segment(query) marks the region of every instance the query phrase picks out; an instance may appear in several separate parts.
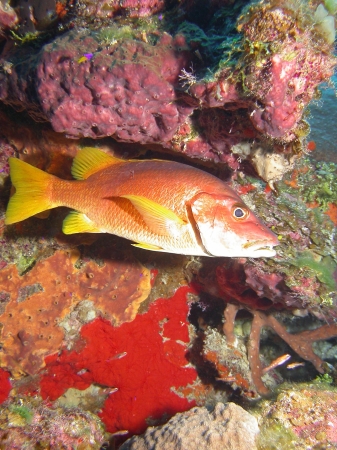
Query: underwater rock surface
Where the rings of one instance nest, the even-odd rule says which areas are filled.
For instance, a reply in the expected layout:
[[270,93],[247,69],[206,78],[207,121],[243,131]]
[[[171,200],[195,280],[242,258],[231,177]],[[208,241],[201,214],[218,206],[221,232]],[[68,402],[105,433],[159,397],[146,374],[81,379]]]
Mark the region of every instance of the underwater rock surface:
[[259,450],[284,449],[301,449],[314,448],[335,449],[337,444],[336,421],[337,396],[336,388],[330,385],[322,376],[309,386],[301,382],[298,386],[283,384],[277,391],[277,397],[274,402],[264,401],[261,406],[259,415],[260,432],[257,443]]
[[155,428],[150,426],[143,436],[134,437],[125,442],[120,448],[123,450],[145,450],[156,449],[169,450],[173,447],[179,450],[189,449],[194,450],[205,448],[212,450],[228,450],[232,449],[241,450],[257,450],[256,438],[259,431],[257,420],[243,409],[233,403],[222,404],[218,402],[213,411],[209,412],[205,407],[193,408],[187,412],[177,414],[172,418],[164,426]]

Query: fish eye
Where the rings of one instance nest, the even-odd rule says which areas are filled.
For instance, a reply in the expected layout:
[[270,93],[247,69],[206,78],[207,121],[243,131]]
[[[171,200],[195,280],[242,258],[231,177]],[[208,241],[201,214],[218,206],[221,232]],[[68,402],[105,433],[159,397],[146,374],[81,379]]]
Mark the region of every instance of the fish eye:
[[232,209],[232,217],[233,215],[234,219],[239,220],[245,219],[247,218],[249,214],[249,210],[245,207],[240,205],[235,205]]

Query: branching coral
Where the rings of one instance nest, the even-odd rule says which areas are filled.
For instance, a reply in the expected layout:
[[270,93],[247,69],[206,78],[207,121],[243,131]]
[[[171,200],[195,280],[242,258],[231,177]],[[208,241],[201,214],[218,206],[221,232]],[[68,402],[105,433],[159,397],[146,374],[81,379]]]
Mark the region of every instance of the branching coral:
[[[249,310],[253,315],[248,347],[248,355],[253,383],[260,394],[268,394],[268,390],[262,380],[263,373],[263,367],[260,358],[260,336],[262,328],[266,327],[270,328],[288,344],[300,357],[311,362],[320,373],[324,373],[324,361],[314,353],[312,346],[314,342],[328,339],[337,335],[337,324],[329,324],[321,326],[314,330],[310,330],[292,334],[287,332],[286,328],[271,314],[262,313],[261,311],[257,311]],[[235,346],[236,338],[235,339],[234,326],[236,313],[242,308],[234,304],[227,304],[225,311],[225,323],[223,329],[229,345]]]

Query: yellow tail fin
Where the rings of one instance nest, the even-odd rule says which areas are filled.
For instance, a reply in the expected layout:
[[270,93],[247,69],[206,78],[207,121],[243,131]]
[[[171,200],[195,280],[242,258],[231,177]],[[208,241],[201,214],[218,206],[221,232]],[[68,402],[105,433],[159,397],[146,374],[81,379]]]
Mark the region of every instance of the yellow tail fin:
[[9,158],[10,170],[10,176],[16,191],[9,201],[6,213],[5,222],[7,225],[21,221],[36,214],[54,207],[48,197],[48,188],[54,176],[46,173],[35,167],[16,158]]

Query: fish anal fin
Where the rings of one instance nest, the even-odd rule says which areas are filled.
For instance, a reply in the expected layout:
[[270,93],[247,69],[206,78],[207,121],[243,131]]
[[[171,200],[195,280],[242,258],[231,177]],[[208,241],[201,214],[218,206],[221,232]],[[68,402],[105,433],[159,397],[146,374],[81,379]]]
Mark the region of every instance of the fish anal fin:
[[75,179],[80,180],[87,179],[91,175],[105,168],[114,164],[126,162],[123,160],[115,157],[102,151],[102,150],[92,147],[83,147],[78,153],[74,159],[71,170],[72,174]]
[[64,234],[87,233],[98,233],[102,232],[85,214],[75,211],[71,211],[66,217],[63,222],[62,230]]
[[144,249],[154,251],[164,251],[163,248],[160,247],[155,245],[144,243],[136,243],[134,244],[130,244],[135,247]]
[[155,233],[163,236],[178,237],[181,232],[181,228],[187,223],[172,211],[153,201],[143,196],[131,195],[123,195],[122,198],[128,199],[141,215],[148,227]]

